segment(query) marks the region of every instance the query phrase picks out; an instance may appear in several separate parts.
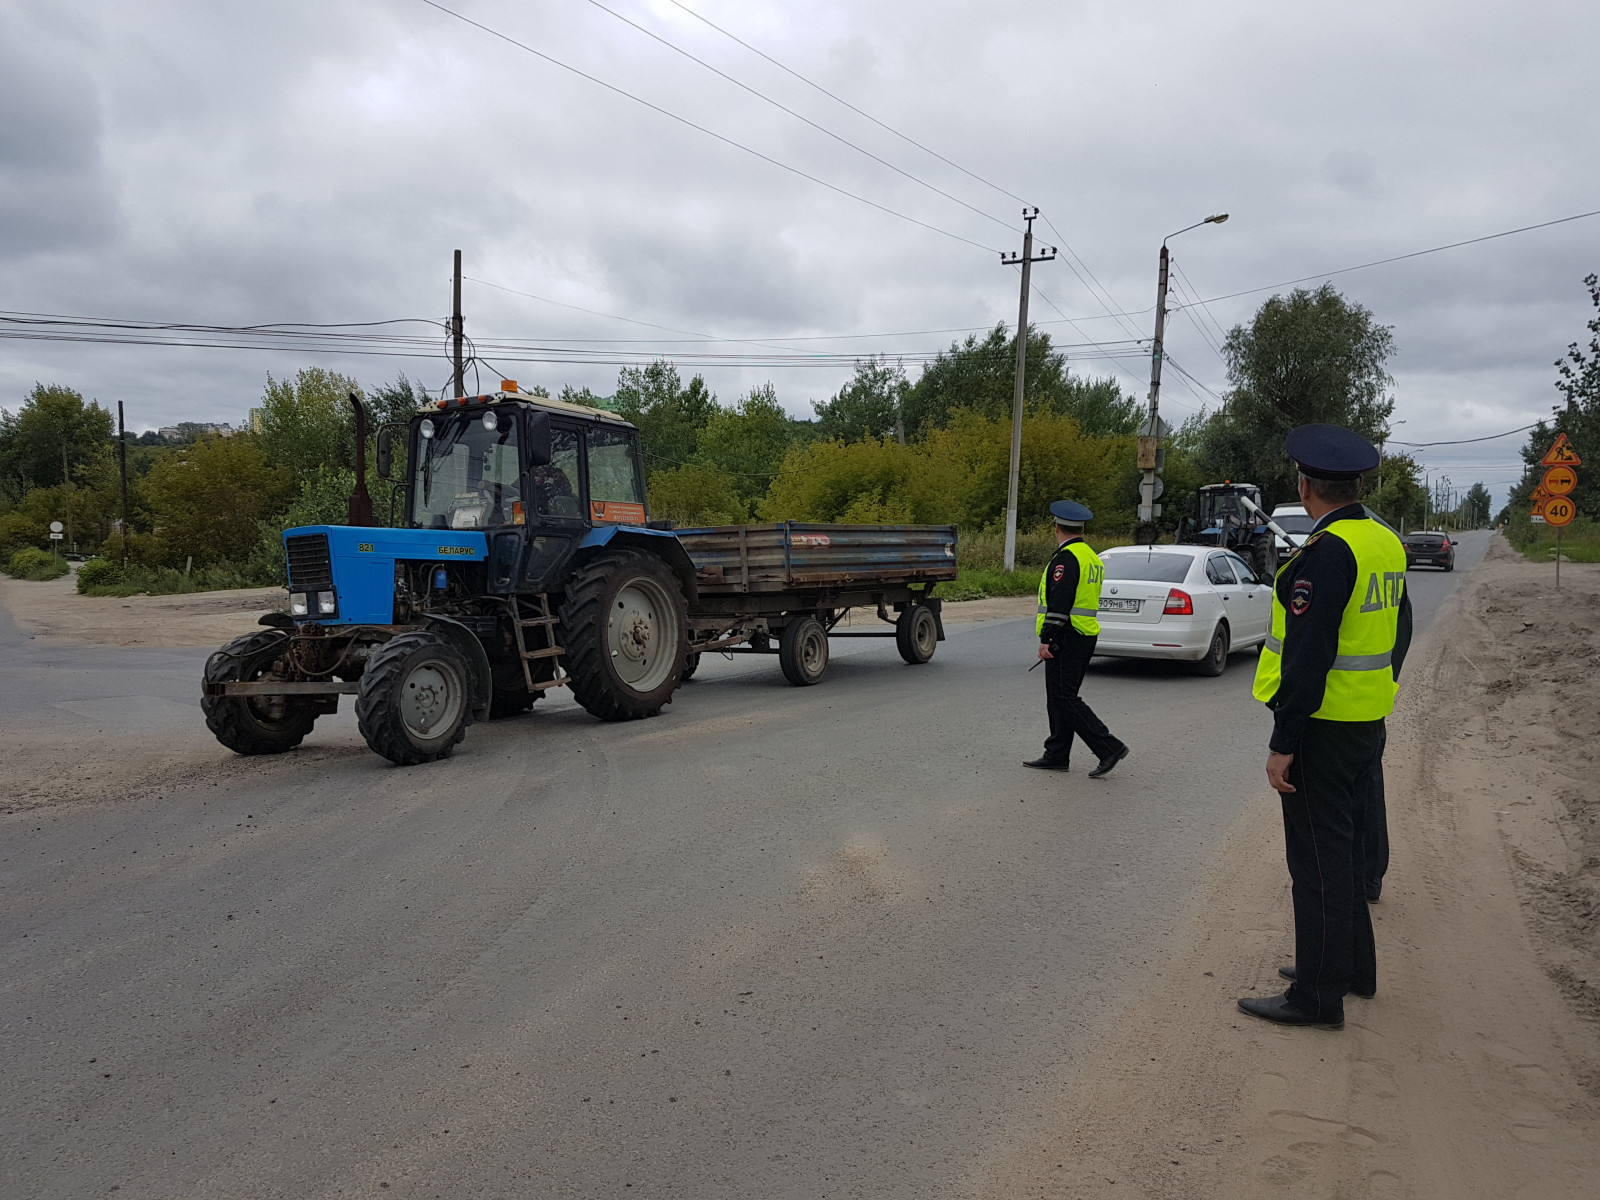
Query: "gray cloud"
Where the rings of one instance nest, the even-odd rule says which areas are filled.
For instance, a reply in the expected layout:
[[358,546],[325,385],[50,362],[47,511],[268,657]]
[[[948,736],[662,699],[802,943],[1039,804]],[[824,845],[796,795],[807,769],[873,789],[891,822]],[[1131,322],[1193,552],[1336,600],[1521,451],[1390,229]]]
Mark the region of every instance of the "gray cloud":
[[[665,119],[412,1],[213,3],[0,2],[0,308],[223,322],[441,317],[448,306],[449,251],[462,247],[470,275],[573,304],[723,337],[869,333],[986,325],[1015,319],[1016,277],[991,254],[877,212]],[[924,3],[765,5],[689,0],[697,9],[929,146],[1041,207],[1131,319],[1114,320],[1061,262],[1038,269],[1036,283],[1083,331],[1036,299],[1032,314],[1064,342],[1148,335],[1160,237],[1221,208],[1234,219],[1172,243],[1194,289],[1210,297],[1600,206],[1594,111],[1584,84],[1600,46],[1600,24],[1587,0],[1287,6],[1262,0],[1133,6]],[[1588,317],[1581,277],[1598,266],[1599,219],[1339,277],[1335,284],[1395,328],[1398,415],[1418,441],[1494,433],[1548,412],[1554,361]],[[763,63],[662,0],[615,0],[613,8],[1000,220],[999,225],[938,197],[720,81],[580,0],[457,0],[475,18],[777,159],[990,248],[1016,248],[1017,200],[948,168]],[[291,353],[7,343],[0,353],[0,403],[11,404],[38,378],[127,402],[135,425],[237,417],[258,397],[264,376],[322,360],[373,382],[403,369],[433,387],[444,381],[443,359],[311,359]],[[670,335],[468,285],[468,330],[481,337],[669,339]],[[837,389],[847,370],[726,364],[705,371],[725,401],[770,377],[793,412]],[[1181,313],[1170,323],[1172,355],[1214,392],[1226,383],[1211,342]],[[1517,439],[1429,454],[1450,472],[1515,475]],[[615,367],[521,365],[518,378],[612,388]],[[1080,357],[1077,369],[1117,376],[1141,397],[1146,364]],[[926,351],[949,336],[837,342],[829,349]],[[1265,292],[1209,306],[1223,328],[1248,319]],[[1163,389],[1175,418],[1213,400],[1174,379]]]

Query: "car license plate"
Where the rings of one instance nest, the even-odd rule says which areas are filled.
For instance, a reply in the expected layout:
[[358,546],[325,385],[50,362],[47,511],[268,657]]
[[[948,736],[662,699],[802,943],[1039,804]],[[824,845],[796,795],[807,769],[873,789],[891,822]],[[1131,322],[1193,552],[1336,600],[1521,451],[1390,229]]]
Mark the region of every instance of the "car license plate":
[[1101,598],[1099,605],[1100,610],[1104,612],[1125,612],[1136,613],[1140,611],[1141,601],[1137,599],[1121,599]]

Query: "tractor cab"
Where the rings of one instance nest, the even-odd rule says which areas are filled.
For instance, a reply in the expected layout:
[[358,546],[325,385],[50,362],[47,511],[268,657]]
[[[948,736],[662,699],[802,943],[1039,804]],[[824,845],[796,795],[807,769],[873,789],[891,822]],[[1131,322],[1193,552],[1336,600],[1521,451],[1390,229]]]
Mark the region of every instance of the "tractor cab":
[[1190,506],[1190,514],[1180,521],[1176,540],[1183,544],[1210,545],[1235,551],[1250,564],[1260,577],[1270,578],[1276,566],[1276,555],[1271,534],[1260,515],[1261,495],[1259,487],[1253,484],[1225,482],[1200,487]]
[[1214,540],[1220,537],[1226,541],[1226,528],[1255,527],[1262,522],[1241,500],[1241,495],[1260,507],[1260,489],[1252,484],[1234,484],[1230,483],[1203,486],[1199,489],[1197,509],[1197,532],[1210,535]]

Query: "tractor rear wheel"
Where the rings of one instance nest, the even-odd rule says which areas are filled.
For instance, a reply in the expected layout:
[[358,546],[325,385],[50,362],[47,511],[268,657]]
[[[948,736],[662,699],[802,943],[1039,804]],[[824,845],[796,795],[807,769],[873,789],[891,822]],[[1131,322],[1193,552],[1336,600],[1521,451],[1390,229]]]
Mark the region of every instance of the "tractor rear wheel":
[[1276,560],[1276,549],[1274,539],[1270,536],[1259,541],[1254,545],[1252,554],[1248,557],[1249,565],[1261,581],[1270,583],[1275,577],[1277,565]]
[[463,738],[472,715],[469,667],[460,652],[447,639],[427,629],[397,635],[377,649],[368,660],[356,706],[358,726],[370,749],[398,765],[417,765],[448,756]]
[[626,720],[655,716],[670,701],[683,673],[688,640],[687,607],[681,586],[666,564],[653,555],[635,551],[618,551],[597,556],[574,571],[561,608],[561,630],[574,696],[587,711],[604,720]]
[[[297,746],[311,730],[318,715],[315,705],[308,698],[288,696],[218,697],[202,696],[201,705],[208,727],[223,745],[241,755],[279,754]],[[289,642],[284,633],[274,630],[264,630],[239,637],[212,655],[205,666],[204,677],[207,683],[248,682],[262,679]]]

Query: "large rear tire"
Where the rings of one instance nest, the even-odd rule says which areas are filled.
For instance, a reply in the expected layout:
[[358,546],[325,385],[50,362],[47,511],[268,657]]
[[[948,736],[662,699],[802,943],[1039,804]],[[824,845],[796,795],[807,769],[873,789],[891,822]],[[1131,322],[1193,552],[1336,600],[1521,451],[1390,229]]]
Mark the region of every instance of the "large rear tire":
[[820,682],[826,672],[829,656],[829,645],[827,632],[817,618],[808,616],[792,622],[783,629],[779,646],[780,667],[786,679],[795,686],[810,686]]
[[[242,755],[280,754],[297,746],[311,730],[318,715],[314,703],[303,697],[266,696],[254,697],[202,696],[201,703],[207,726],[224,746]],[[284,633],[276,630],[264,630],[237,638],[212,655],[205,666],[204,677],[207,683],[250,682],[263,677],[289,642]]]
[[566,651],[574,696],[587,711],[603,720],[627,720],[655,716],[669,702],[682,677],[688,640],[687,607],[680,584],[664,562],[652,555],[632,550],[599,555],[576,570],[568,585],[561,611],[562,643]]
[[462,740],[472,717],[469,664],[449,640],[431,631],[423,630],[396,635],[372,654],[363,675],[356,708],[359,729],[371,750],[399,765],[416,765],[447,757]]
[[909,664],[918,665],[928,662],[934,656],[938,639],[938,624],[930,608],[919,604],[907,607],[900,615],[896,623],[896,646],[903,660]]

